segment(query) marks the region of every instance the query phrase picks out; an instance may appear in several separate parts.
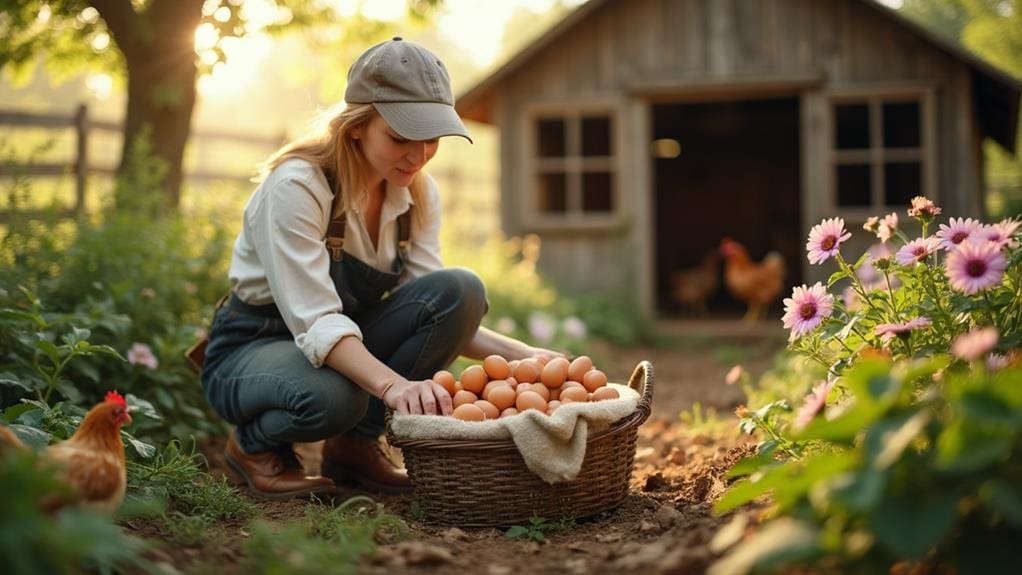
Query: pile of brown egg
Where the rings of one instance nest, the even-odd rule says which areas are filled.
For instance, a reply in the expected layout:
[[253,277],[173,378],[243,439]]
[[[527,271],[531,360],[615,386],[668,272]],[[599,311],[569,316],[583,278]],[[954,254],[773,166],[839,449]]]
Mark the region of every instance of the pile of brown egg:
[[453,417],[467,421],[480,421],[514,416],[531,408],[549,415],[565,403],[596,401],[619,398],[618,391],[607,386],[607,375],[595,368],[589,356],[579,356],[570,362],[564,358],[556,358],[546,361],[536,358],[509,361],[498,355],[490,355],[480,364],[468,366],[457,380],[451,372],[442,370],[432,377],[452,395],[454,408]]

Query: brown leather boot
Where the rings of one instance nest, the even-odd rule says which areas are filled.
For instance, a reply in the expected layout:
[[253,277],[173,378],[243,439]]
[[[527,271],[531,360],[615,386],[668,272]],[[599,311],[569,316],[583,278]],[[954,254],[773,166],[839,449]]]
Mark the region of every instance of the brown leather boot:
[[386,493],[403,493],[412,491],[413,487],[405,469],[396,465],[384,451],[383,447],[378,441],[353,439],[349,437],[337,436],[327,440],[324,446],[322,467],[323,475],[337,482],[350,478],[370,490]]
[[325,477],[307,477],[301,469],[287,466],[276,452],[270,451],[251,454],[245,453],[237,442],[232,430],[225,449],[225,459],[228,465],[243,478],[252,493],[260,497],[275,499],[286,499],[314,494],[326,494],[334,489],[334,481]]

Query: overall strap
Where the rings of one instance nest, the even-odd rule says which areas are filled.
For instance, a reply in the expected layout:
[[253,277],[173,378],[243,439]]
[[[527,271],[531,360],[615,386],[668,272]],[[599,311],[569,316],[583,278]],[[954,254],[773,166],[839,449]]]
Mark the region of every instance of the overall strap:
[[333,261],[340,261],[342,258],[346,227],[346,221],[344,212],[329,222],[325,239],[325,243]]
[[398,224],[398,248],[399,254],[403,257],[407,256],[407,251],[410,243],[411,227],[411,206],[405,212],[398,216],[397,222]]

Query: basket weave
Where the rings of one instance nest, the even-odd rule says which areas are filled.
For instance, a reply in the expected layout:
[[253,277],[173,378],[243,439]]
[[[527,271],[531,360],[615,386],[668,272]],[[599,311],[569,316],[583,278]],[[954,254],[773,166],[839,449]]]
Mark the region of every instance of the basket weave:
[[551,520],[586,517],[616,508],[626,496],[633,467],[638,427],[650,416],[654,381],[653,366],[646,360],[636,366],[628,384],[642,396],[635,411],[606,429],[592,434],[587,441],[586,453],[578,476],[573,480],[550,485],[528,469],[512,440],[404,440],[394,437],[388,426],[388,441],[401,449],[424,521],[440,525],[468,527],[491,527],[521,524],[535,515]]

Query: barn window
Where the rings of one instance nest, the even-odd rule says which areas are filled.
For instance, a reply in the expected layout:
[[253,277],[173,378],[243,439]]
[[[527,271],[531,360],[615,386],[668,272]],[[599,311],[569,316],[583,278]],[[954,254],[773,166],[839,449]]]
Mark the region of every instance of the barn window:
[[529,171],[532,196],[532,215],[549,223],[592,222],[613,214],[617,208],[617,199],[615,191],[616,164],[614,138],[614,121],[611,114],[602,111],[585,110],[576,112],[543,112],[532,115],[531,158]]
[[932,129],[927,119],[930,104],[928,93],[917,91],[910,94],[838,96],[832,100],[832,136],[831,153],[833,201],[836,208],[847,210],[869,212],[907,206],[916,195],[932,196],[932,179],[927,174],[932,168]]

